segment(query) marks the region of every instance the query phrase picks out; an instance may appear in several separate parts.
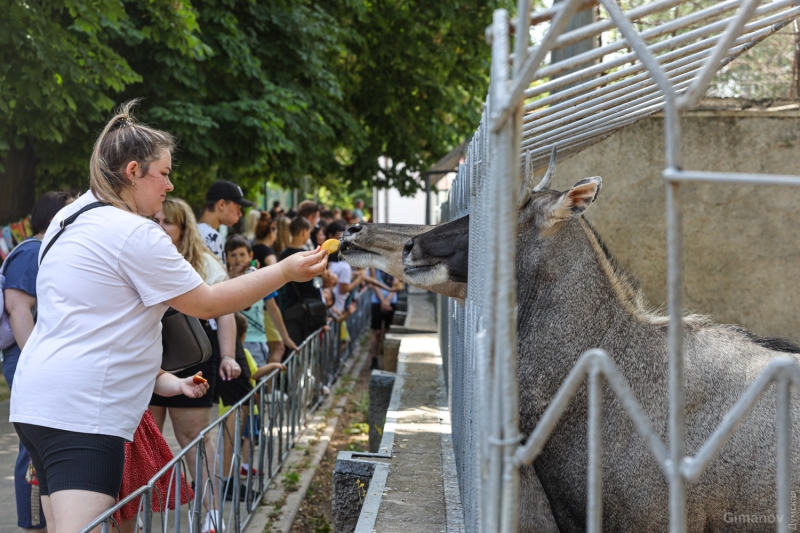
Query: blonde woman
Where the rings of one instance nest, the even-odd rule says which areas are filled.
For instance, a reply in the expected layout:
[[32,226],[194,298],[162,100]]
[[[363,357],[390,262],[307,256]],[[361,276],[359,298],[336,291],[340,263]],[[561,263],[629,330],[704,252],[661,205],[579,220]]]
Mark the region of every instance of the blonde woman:
[[[235,348],[236,328],[234,315],[230,314],[214,319],[200,321],[212,345],[212,356],[210,360],[175,374],[179,378],[194,376],[199,371],[208,380],[209,390],[202,397],[173,396],[167,397],[154,393],[149,406],[159,430],[163,432],[165,417],[169,413],[176,439],[182,448],[195,439],[210,422],[211,409],[218,391],[217,379],[227,380],[238,376],[240,370],[235,360]],[[162,205],[162,209],[152,218],[169,237],[179,252],[210,287],[228,279],[226,270],[216,257],[206,246],[197,226],[196,219],[190,207],[183,199],[167,198]],[[207,532],[214,530],[214,525],[220,523],[218,513],[211,509],[207,515],[201,531]],[[192,478],[196,480],[195,463],[195,452],[194,447],[187,455],[187,467]],[[211,435],[207,434],[204,440],[208,457],[214,457],[215,451]],[[213,506],[209,490],[206,494],[206,502],[210,510]]]
[[31,457],[38,478],[43,509],[51,532],[72,533],[79,530],[113,504],[120,488],[124,461],[124,441],[131,441],[154,390],[162,396],[184,394],[195,398],[205,393],[205,386],[192,386],[192,381],[161,372],[162,348],[160,321],[168,307],[207,320],[246,308],[289,281],[307,281],[320,274],[327,264],[327,252],[320,250],[295,255],[249,275],[209,286],[177,250],[168,235],[149,218],[160,211],[167,194],[174,189],[169,178],[175,141],[170,134],[139,124],[131,114],[132,103],[127,104],[109,121],[96,141],[90,161],[90,190],[57,214],[44,234],[37,285],[38,320],[21,353],[16,372],[10,408],[10,419]]
[[279,255],[288,246],[291,241],[291,233],[289,227],[292,220],[285,216],[279,216],[277,219],[277,225],[276,238],[272,246],[274,250],[275,254]]
[[[244,234],[247,239],[252,243],[255,239],[255,229],[261,218],[262,213],[263,212],[255,208],[251,208],[245,218],[245,230]],[[264,212],[264,214],[268,216],[268,213]]]

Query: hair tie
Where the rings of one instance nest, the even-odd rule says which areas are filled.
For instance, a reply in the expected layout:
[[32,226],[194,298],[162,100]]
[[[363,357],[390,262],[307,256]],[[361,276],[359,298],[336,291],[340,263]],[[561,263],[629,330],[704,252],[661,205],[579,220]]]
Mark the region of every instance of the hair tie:
[[133,120],[129,117],[120,117],[117,121],[114,129],[118,129],[126,127],[130,127],[134,125]]

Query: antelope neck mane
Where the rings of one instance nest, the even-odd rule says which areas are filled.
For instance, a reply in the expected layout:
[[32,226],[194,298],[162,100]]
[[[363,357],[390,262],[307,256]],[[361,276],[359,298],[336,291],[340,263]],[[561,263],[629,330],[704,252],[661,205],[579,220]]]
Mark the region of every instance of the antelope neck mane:
[[[657,326],[666,326],[669,322],[668,316],[651,307],[641,288],[638,278],[627,271],[610,252],[595,229],[584,217],[580,217],[579,221],[596,256],[601,269],[608,280],[617,300],[628,313],[640,322]],[[705,327],[714,325],[710,318],[702,315],[692,314],[684,317],[684,324],[691,327]]]
[[[581,217],[579,220],[596,255],[601,268],[608,280],[619,302],[634,318],[643,323],[663,327],[667,326],[670,318],[649,307],[648,302],[643,293],[638,279],[624,269],[610,253],[598,234],[588,221]],[[694,331],[704,328],[717,328],[740,335],[745,339],[767,349],[779,352],[800,354],[800,346],[792,340],[778,337],[763,337],[736,325],[724,325],[713,322],[710,317],[696,314],[692,314],[683,317],[684,325]]]

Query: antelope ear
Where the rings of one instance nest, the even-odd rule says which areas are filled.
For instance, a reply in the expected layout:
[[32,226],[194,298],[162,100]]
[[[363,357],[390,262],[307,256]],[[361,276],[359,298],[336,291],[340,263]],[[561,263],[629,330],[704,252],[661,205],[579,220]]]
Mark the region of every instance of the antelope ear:
[[551,215],[553,222],[563,221],[577,217],[583,214],[596,198],[600,190],[602,183],[601,177],[596,176],[583,179],[578,182],[568,191],[564,193],[559,197],[554,206]]

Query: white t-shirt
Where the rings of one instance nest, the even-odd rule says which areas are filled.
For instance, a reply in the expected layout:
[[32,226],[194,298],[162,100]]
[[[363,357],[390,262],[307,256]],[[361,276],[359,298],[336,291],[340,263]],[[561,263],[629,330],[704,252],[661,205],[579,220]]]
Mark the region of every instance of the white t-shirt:
[[198,229],[206,245],[211,251],[215,255],[222,261],[224,262],[224,239],[218,231],[205,222],[198,223]]
[[329,269],[338,276],[338,283],[333,292],[335,299],[333,307],[339,311],[344,311],[345,303],[350,293],[341,294],[339,290],[340,283],[349,285],[352,281],[352,268],[350,264],[343,260],[329,262]]
[[[168,306],[165,302],[197,287],[204,281],[177,250],[167,235],[152,221],[114,207],[101,207],[83,213],[69,226],[48,252],[40,267],[37,282],[38,320],[21,354],[16,371],[10,408],[10,421],[84,433],[111,435],[131,440],[150,399],[162,360],[161,319]],[[59,228],[60,222],[96,199],[88,192],[58,213],[47,230],[41,250],[45,249]]]
[[211,286],[228,279],[227,272],[220,262],[215,259],[209,252],[204,255],[204,270],[205,276],[204,280],[207,285]]

